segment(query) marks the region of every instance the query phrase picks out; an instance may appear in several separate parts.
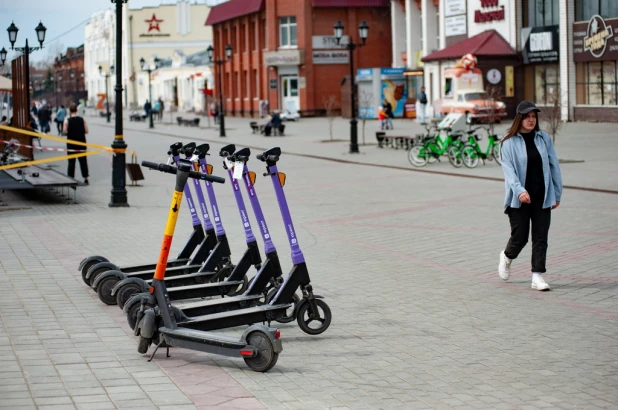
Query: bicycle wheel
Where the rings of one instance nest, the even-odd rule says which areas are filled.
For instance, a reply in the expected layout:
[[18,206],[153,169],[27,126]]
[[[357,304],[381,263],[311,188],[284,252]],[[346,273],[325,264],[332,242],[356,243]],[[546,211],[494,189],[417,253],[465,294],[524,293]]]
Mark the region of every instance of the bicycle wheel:
[[428,160],[425,146],[422,144],[414,144],[408,152],[408,157],[409,161],[413,166],[417,167],[421,167],[427,164]]
[[500,150],[500,145],[501,144],[497,143],[492,147],[491,153],[494,159],[498,165],[501,165]]
[[478,154],[474,146],[469,145],[465,145],[462,151],[462,155],[463,163],[467,168],[474,168],[478,165],[479,159]]
[[449,161],[454,167],[459,168],[463,166],[463,161],[461,153],[460,147],[456,146],[457,145],[453,145],[449,147],[448,152],[448,157]]

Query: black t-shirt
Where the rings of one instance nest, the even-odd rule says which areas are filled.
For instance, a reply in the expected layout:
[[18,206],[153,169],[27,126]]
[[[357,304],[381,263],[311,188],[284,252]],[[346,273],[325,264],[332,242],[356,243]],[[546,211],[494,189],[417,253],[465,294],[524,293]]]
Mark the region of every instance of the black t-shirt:
[[531,202],[544,201],[545,188],[542,159],[540,154],[534,142],[535,131],[528,133],[521,133],[526,145],[526,150],[528,159],[527,164],[525,187],[531,198]]

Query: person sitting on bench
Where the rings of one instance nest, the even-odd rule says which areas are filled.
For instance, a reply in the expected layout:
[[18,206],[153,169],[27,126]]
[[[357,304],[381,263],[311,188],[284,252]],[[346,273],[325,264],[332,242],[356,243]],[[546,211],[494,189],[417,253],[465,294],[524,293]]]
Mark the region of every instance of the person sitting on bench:
[[282,124],[282,121],[280,116],[278,112],[274,110],[271,114],[271,117],[269,121],[265,126],[264,129],[264,135],[266,136],[270,136],[271,134],[271,130],[273,129],[278,130]]

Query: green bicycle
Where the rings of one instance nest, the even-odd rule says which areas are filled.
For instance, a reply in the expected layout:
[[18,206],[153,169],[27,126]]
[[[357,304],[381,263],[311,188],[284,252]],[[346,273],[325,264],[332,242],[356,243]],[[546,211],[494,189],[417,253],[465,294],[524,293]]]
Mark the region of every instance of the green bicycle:
[[[498,165],[501,165],[500,152],[500,136],[489,134],[489,130],[483,127],[479,127],[466,131],[468,135],[468,142],[463,147],[461,151],[461,155],[463,163],[467,168],[475,168],[481,159],[485,166],[485,160],[495,160]],[[488,132],[488,144],[485,150],[481,149],[479,142],[482,138],[474,132],[482,128]]]
[[431,127],[426,134],[422,136],[419,142],[415,143],[408,152],[408,157],[409,161],[413,166],[418,167],[424,166],[429,162],[439,161],[442,155],[447,154],[449,161],[454,167],[458,168],[463,165],[463,158],[461,154],[461,150],[464,145],[462,140],[463,134],[457,133],[451,133],[451,128],[446,128],[446,139],[441,139],[439,133],[431,135]]

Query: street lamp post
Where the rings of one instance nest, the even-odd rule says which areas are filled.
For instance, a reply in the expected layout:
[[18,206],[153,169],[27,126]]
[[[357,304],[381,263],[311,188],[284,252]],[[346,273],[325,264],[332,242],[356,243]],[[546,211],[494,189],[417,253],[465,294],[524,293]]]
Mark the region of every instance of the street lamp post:
[[106,115],[107,121],[109,124],[111,115],[110,110],[110,106],[108,94],[108,80],[111,75],[113,75],[114,70],[114,66],[112,65],[111,64],[109,71],[110,72],[104,73],[103,72],[102,66],[99,66],[99,70],[100,74],[104,76],[105,80],[105,86],[106,106]]
[[151,76],[151,72],[156,70],[158,67],[159,59],[155,56],[153,67],[146,63],[145,59],[142,57],[140,60],[140,65],[142,70],[148,72],[148,88],[150,108],[148,115],[149,115],[149,127],[150,129],[154,128],[153,117],[153,104],[152,99]]
[[0,49],[0,66],[4,66],[7,56],[7,50],[3,47],[1,51]]
[[219,125],[220,137],[226,137],[225,131],[224,114],[223,96],[222,83],[222,68],[223,64],[231,58],[232,54],[232,47],[228,44],[225,48],[225,52],[226,58],[225,60],[217,58],[213,61],[214,48],[210,45],[207,50],[208,57],[210,62],[214,62],[218,66],[217,70],[218,78],[219,100]]
[[125,170],[126,158],[125,152],[128,145],[124,142],[123,133],[122,78],[122,46],[123,32],[122,6],[129,0],[110,0],[115,3],[116,15],[116,45],[115,49],[116,57],[115,70],[116,76],[115,93],[115,135],[111,147],[114,153],[112,161],[112,185],[110,207],[128,207],[126,185],[126,172]]
[[[31,52],[42,49],[44,40],[45,40],[46,28],[41,21],[35,29],[37,35],[37,39],[40,45],[39,47],[29,47],[27,37],[26,39],[24,47],[14,47],[14,45],[17,40],[17,35],[19,30],[15,25],[13,21],[12,23],[7,29],[11,45],[11,49],[20,52],[24,55],[26,70],[24,82],[28,88],[29,87],[30,82],[29,63],[29,56]],[[30,110],[30,94],[28,89],[26,101],[26,105]],[[6,58],[6,50],[3,48],[0,52],[0,54],[4,55],[3,62]]]
[[[350,41],[345,46],[349,52],[350,82],[351,80],[351,104],[350,137],[350,154],[359,153],[358,138],[356,112],[356,95],[355,84],[354,61],[354,50],[357,48],[365,45],[368,34],[369,27],[365,21],[362,21],[359,26],[359,36],[362,42],[360,43],[354,43],[350,35]],[[344,25],[338,20],[334,27],[334,33],[338,45],[340,41],[343,36]]]

